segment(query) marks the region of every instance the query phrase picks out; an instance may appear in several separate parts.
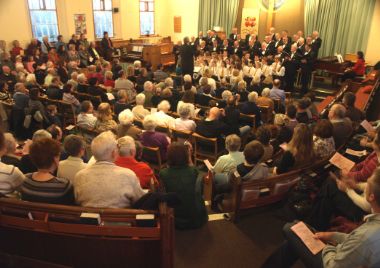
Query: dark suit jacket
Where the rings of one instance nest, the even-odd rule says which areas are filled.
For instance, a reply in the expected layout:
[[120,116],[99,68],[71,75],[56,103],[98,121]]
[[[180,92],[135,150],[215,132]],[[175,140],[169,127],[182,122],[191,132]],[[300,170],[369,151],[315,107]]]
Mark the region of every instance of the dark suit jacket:
[[265,56],[273,55],[277,54],[276,53],[275,41],[271,41],[268,45],[266,49]]
[[208,121],[204,120],[200,122],[197,125],[195,132],[205,137],[212,138],[216,138],[221,139],[221,137],[224,133],[224,135],[228,133],[228,125],[227,125],[223,122],[219,120]]
[[190,45],[182,45],[180,49],[181,62],[182,66],[182,73],[184,74],[188,74],[192,75],[193,74],[194,66],[194,51],[192,46]]
[[205,38],[204,37],[200,38],[198,36],[195,40],[194,44],[195,46],[199,46],[201,41],[205,40]]
[[[316,55],[314,51],[312,50],[310,50],[307,54],[304,52],[301,57],[301,63],[300,65],[302,72],[311,72],[313,68],[314,63],[316,58]],[[304,60],[307,62],[302,62],[302,60]]]
[[[93,58],[93,60],[88,62],[91,64],[94,64],[95,62],[98,58],[98,56],[97,58],[92,48],[88,48],[88,50],[89,56]],[[94,48],[98,53],[99,56],[99,52],[95,49],[97,48]]]
[[261,124],[261,112],[257,105],[253,102],[245,101],[240,107],[240,112],[244,114],[253,115],[255,115],[255,121],[256,127],[260,126]]
[[103,90],[96,86],[89,86],[87,90],[88,92],[88,94],[96,96],[100,96],[103,103],[104,102],[108,102],[108,98],[106,94]]
[[240,46],[236,48],[235,47],[231,47],[230,50],[229,56],[230,55],[234,55],[234,54],[238,56],[240,58],[242,57],[243,53],[243,51],[241,47]]
[[110,43],[110,45],[107,39],[106,38],[102,38],[101,42],[101,46],[104,51],[106,51],[110,49],[113,49],[113,44],[111,39],[109,39]]
[[235,35],[231,33],[229,36],[229,42],[232,43],[237,40],[237,34]]
[[209,101],[213,99],[213,98],[207,95],[203,94],[196,94],[195,99],[195,103],[198,104],[202,106],[207,106],[209,105]]

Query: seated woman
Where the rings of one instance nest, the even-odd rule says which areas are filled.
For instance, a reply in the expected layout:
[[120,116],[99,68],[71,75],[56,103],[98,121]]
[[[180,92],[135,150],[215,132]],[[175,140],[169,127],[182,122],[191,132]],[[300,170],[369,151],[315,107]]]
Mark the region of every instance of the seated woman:
[[175,225],[177,229],[190,229],[199,228],[208,221],[207,211],[206,210],[204,201],[201,194],[201,190],[199,186],[198,171],[195,167],[191,165],[189,148],[185,145],[177,142],[170,145],[168,151],[168,163],[169,167],[161,170],[159,176],[164,188],[167,193],[176,193],[180,200],[179,204],[174,206],[175,216]]
[[[178,114],[181,106],[186,104],[187,105],[190,107],[190,117],[192,118],[196,117],[195,110],[194,101],[195,103],[195,95],[191,90],[191,85],[192,87],[191,83],[189,86],[185,85],[185,91],[183,95],[181,100],[178,102],[177,107],[177,112]],[[190,86],[190,90],[189,88]]]
[[[12,197],[13,196],[13,192],[19,188],[25,178],[23,173],[16,167],[12,165],[7,164],[2,161],[0,163],[0,196],[8,196]],[[5,137],[3,132],[0,127],[0,156],[1,160],[2,158],[6,152],[6,142]]]
[[167,114],[169,112],[170,108],[171,107],[169,102],[166,100],[164,100],[160,102],[157,107],[158,110],[159,111],[152,115],[156,118],[157,122],[157,124],[161,126],[166,127],[174,128],[174,123],[175,119]]
[[77,125],[82,127],[89,128],[89,129],[94,128],[97,119],[94,115],[94,108],[91,102],[87,100],[81,103],[81,109],[80,107],[81,112],[80,113],[77,117]]
[[270,142],[273,147],[274,151],[274,153],[276,153],[281,149],[279,145],[290,142],[291,139],[293,135],[293,130],[286,126],[287,119],[285,115],[283,114],[276,114],[274,118],[274,123],[273,125],[269,125],[267,126],[269,129],[271,133],[271,138]]
[[80,104],[79,100],[72,94],[73,88],[73,86],[72,85],[68,83],[69,84],[64,85],[63,90],[64,93],[63,94],[62,100],[71,104],[75,106],[75,108],[79,108]]
[[[168,147],[170,143],[170,139],[164,134],[159,132],[156,132],[155,129],[157,126],[157,121],[154,115],[148,115],[144,118],[143,125],[145,130],[146,131],[142,133],[141,137],[141,141],[142,145],[150,147],[158,147],[160,152],[161,158],[162,161],[166,161],[166,157],[167,147]],[[154,161],[154,159],[147,159],[145,160],[150,160]]]
[[145,116],[150,114],[150,111],[144,108],[144,104],[146,99],[145,95],[142,93],[141,93],[136,96],[136,105],[133,107],[132,112],[134,116],[135,119],[139,120],[143,120]]
[[232,134],[233,133],[239,135],[243,137],[248,134],[251,129],[251,127],[247,125],[240,127],[239,122],[240,116],[240,112],[237,107],[237,104],[239,100],[239,96],[237,95],[235,96],[230,96],[227,101],[227,106],[225,109],[223,120],[228,126]]
[[289,143],[287,144],[286,149],[282,157],[276,165],[274,170],[274,174],[280,174],[285,173],[292,169],[292,168],[304,166],[311,163],[314,159],[314,155],[315,155],[313,147],[312,132],[310,128],[304,123],[300,123],[295,127],[294,131],[293,136]]
[[8,165],[12,165],[16,167],[20,167],[21,162],[20,161],[20,157],[19,157],[16,155],[17,143],[12,133],[6,133],[4,134],[5,142],[5,151],[2,157],[1,158],[1,162]]
[[329,120],[325,119],[320,119],[314,127],[313,144],[314,142],[314,151],[316,155],[316,157],[323,159],[328,157],[332,155],[335,151],[335,144],[333,136],[333,126],[331,122]]
[[26,179],[21,186],[20,190],[22,199],[27,201],[47,203],[58,204],[67,204],[69,205],[74,204],[74,196],[72,184],[68,179],[62,178],[58,178],[53,175],[57,168],[59,163],[61,148],[59,142],[49,138],[44,138],[31,143],[29,154],[32,161],[37,168],[37,171],[26,175]]
[[241,138],[235,134],[231,134],[226,137],[225,142],[225,148],[227,149],[228,153],[228,154],[219,157],[215,164],[213,168],[213,172],[216,174],[216,178],[219,174],[227,174],[231,172],[236,169],[237,166],[244,162],[245,158],[244,157],[244,153],[239,151],[241,146]]
[[118,119],[120,124],[118,125],[117,130],[117,135],[118,137],[131,136],[134,140],[139,140],[142,133],[142,130],[135,126],[133,124],[134,117],[132,112],[128,109],[126,109],[119,114]]
[[356,77],[357,76],[363,76],[365,73],[365,63],[364,54],[362,51],[358,51],[357,54],[357,60],[355,64],[352,68],[347,68],[342,78],[342,82],[343,82],[348,79],[352,79]]
[[179,112],[180,118],[176,118],[174,124],[174,128],[177,130],[194,132],[196,127],[196,125],[194,121],[190,119],[189,120],[191,113],[191,104],[187,103],[183,103],[180,107],[179,105]]
[[115,131],[117,127],[117,123],[112,119],[112,112],[111,107],[109,103],[101,103],[98,108],[97,113],[97,120],[95,123],[94,129],[97,131],[102,132],[104,131],[111,130]]

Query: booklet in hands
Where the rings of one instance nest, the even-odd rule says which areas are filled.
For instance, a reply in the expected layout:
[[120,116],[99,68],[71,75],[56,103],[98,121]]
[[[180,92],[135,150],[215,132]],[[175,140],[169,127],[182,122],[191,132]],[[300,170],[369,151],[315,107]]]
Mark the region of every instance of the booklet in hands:
[[342,155],[340,153],[336,152],[329,161],[329,162],[337,167],[342,170],[348,172],[352,169],[355,164],[355,163]]
[[291,227],[291,229],[301,240],[310,251],[314,255],[318,254],[326,245],[320,240],[314,237],[314,235],[312,231],[308,228],[304,222],[301,221]]

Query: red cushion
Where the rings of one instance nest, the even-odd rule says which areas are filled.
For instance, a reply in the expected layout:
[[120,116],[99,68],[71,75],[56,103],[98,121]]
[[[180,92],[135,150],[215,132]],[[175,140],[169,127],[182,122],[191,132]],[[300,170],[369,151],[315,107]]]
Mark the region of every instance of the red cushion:
[[373,86],[371,85],[366,85],[368,86],[361,87],[358,91],[357,93],[361,93],[370,94],[373,88]]

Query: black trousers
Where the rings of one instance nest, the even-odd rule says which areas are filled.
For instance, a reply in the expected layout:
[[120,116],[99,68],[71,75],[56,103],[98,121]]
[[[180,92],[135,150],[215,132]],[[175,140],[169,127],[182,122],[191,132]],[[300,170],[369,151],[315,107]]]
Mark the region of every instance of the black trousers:
[[347,194],[339,190],[336,183],[333,179],[328,178],[318,194],[313,205],[310,217],[307,221],[310,225],[318,230],[325,231],[330,227],[330,222],[333,215],[343,216],[351,221],[358,222],[362,220],[364,215],[368,214],[352,202]]
[[357,76],[355,72],[353,71],[348,71],[344,73],[342,77],[342,82],[343,82],[348,79],[353,79]]
[[303,70],[302,69],[301,76],[301,94],[303,94],[303,95],[307,93],[309,88],[308,88],[310,80],[311,80],[311,70],[307,69]]

